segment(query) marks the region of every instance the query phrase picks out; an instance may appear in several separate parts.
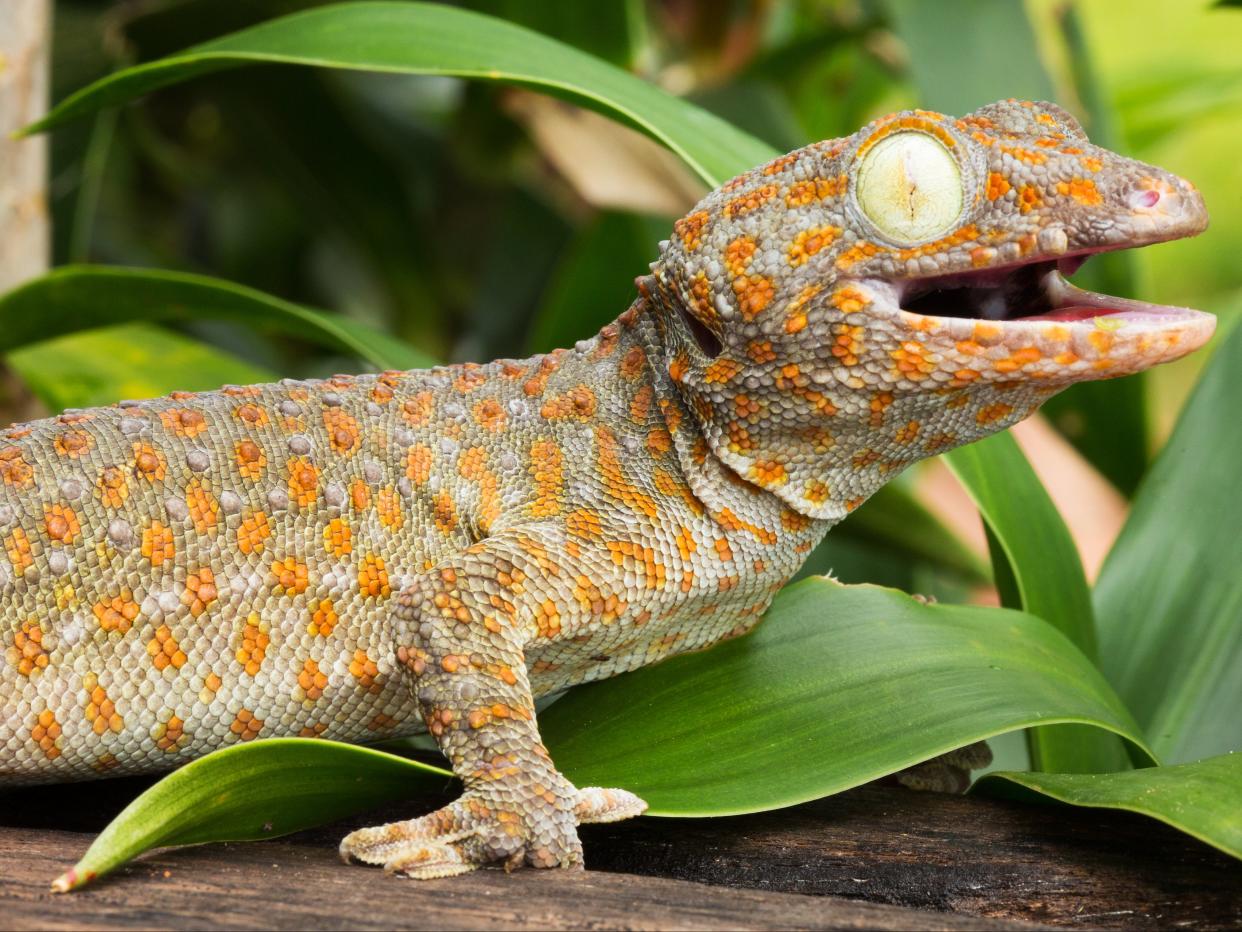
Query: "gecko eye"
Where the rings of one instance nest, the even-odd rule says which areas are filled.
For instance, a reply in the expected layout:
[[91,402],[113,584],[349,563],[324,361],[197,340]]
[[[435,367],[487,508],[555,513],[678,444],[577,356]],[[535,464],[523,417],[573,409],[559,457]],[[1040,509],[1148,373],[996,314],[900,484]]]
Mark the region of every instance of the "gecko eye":
[[857,201],[867,217],[884,236],[899,244],[910,245],[936,238],[951,229],[957,223],[963,204],[963,183],[956,160],[944,145],[931,136],[920,132],[905,132],[886,137],[865,154],[859,169],[856,190]]

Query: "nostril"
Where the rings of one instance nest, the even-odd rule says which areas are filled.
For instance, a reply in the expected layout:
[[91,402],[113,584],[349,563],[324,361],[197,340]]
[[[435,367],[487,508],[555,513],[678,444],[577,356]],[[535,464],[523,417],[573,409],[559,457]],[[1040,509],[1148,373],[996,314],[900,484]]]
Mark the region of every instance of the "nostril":
[[1136,193],[1132,198],[1132,203],[1135,208],[1152,208],[1157,204],[1161,197],[1160,191],[1148,189]]

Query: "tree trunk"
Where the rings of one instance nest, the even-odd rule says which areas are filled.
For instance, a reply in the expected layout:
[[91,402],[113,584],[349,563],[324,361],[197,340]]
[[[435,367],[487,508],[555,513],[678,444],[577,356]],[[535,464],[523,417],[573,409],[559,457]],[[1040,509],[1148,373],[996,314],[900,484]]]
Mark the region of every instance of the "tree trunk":
[[43,136],[15,141],[9,135],[45,113],[47,103],[51,0],[0,0],[0,293],[45,270],[49,261],[49,222],[46,196],[47,146]]

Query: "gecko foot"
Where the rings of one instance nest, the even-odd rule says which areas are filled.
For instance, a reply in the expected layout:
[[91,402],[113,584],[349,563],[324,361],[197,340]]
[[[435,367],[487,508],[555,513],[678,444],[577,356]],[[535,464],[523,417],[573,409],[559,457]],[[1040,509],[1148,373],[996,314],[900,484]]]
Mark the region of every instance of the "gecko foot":
[[582,868],[582,848],[576,832],[577,819],[573,807],[575,796],[570,786],[569,798],[562,801],[557,794],[513,796],[468,794],[442,809],[421,818],[358,830],[343,838],[339,849],[344,860],[384,866],[387,872],[417,879],[434,879],[460,874],[491,863],[502,863],[508,871],[521,866]]
[[958,794],[963,793],[969,788],[971,781],[971,771],[985,767],[993,761],[992,752],[986,742],[979,741],[906,769],[894,775],[897,782],[911,789],[922,791]]
[[574,810],[575,816],[579,824],[616,822],[641,815],[647,808],[647,803],[634,794],[622,789],[594,787],[578,789]]

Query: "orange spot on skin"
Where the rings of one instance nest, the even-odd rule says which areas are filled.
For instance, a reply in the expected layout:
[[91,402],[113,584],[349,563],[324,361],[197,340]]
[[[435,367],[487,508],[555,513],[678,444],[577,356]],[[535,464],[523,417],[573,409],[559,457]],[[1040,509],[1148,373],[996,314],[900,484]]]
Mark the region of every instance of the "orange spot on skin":
[[303,693],[305,699],[312,702],[321,698],[328,683],[328,677],[320,669],[316,661],[308,658],[304,661],[302,669],[298,676],[298,684]]
[[991,200],[995,200],[1003,196],[1011,190],[1011,186],[1007,179],[1002,175],[996,172],[989,173],[986,192],[987,197]]
[[738,196],[727,202],[723,211],[727,218],[741,216],[758,208],[775,196],[779,189],[776,184],[768,183]]
[[230,731],[241,741],[248,741],[258,737],[264,725],[264,721],[256,717],[251,710],[243,708],[237,714],[236,718],[230,726]]
[[553,440],[538,440],[532,443],[530,450],[530,469],[535,488],[535,497],[529,507],[531,517],[542,518],[560,514],[562,507],[561,497],[563,490],[564,479],[563,468],[563,455],[559,446]]
[[5,548],[16,574],[20,576],[27,569],[33,565],[34,559],[30,542],[24,530],[20,527],[16,527],[13,531],[5,540]]
[[50,540],[60,544],[71,545],[80,533],[81,528],[75,512],[71,508],[58,504],[44,506],[45,519],[44,523],[46,532]]
[[883,247],[867,242],[859,242],[849,248],[839,255],[836,261],[837,267],[842,270],[848,270],[857,264],[875,256],[884,251]]
[[200,412],[186,408],[171,408],[160,412],[160,418],[166,429],[180,437],[193,438],[207,428],[207,421]]
[[246,514],[237,529],[236,542],[238,550],[243,554],[260,553],[264,548],[266,539],[271,536],[272,530],[268,515],[262,511],[253,511]]
[[655,500],[649,495],[633,485],[625,475],[620,452],[620,446],[613,432],[608,428],[601,425],[595,430],[599,473],[602,478],[605,491],[612,497],[631,509],[655,519],[659,513]]
[[216,602],[219,595],[213,572],[209,567],[203,567],[187,576],[185,587],[181,597],[182,603],[188,606],[192,616],[196,618],[205,613],[212,603]]
[[765,176],[770,176],[778,174],[794,163],[797,159],[797,154],[790,153],[779,157],[771,161],[764,166],[761,173]]
[[1013,406],[1002,403],[995,403],[981,408],[976,417],[977,422],[981,425],[990,425],[1007,417],[1014,411]]
[[721,356],[712,362],[704,371],[704,379],[709,384],[723,384],[732,380],[742,369],[741,363],[726,356]]
[[352,532],[346,520],[342,518],[334,518],[326,525],[323,532],[325,550],[334,556],[342,557],[352,553]]
[[406,460],[406,475],[413,484],[421,486],[427,483],[430,478],[433,459],[432,451],[427,445],[417,444],[408,449]]
[[758,460],[752,463],[748,471],[748,477],[757,484],[765,488],[772,488],[784,485],[788,478],[787,471],[781,463],[771,460]]
[[1103,199],[1094,182],[1090,179],[1074,178],[1068,182],[1062,181],[1057,183],[1057,190],[1060,195],[1071,197],[1081,205],[1092,206],[1102,203]]
[[118,734],[123,730],[124,724],[122,717],[118,714],[115,705],[103,687],[99,685],[97,673],[89,672],[83,676],[82,686],[86,696],[84,704],[85,718],[94,734],[101,736],[107,732]]
[[184,720],[175,715],[171,715],[166,723],[157,726],[156,735],[156,743],[158,748],[164,752],[171,753],[179,750],[186,737]]
[[49,709],[45,709],[37,715],[30,732],[31,739],[39,748],[48,760],[53,760],[61,756],[61,750],[59,746],[59,740],[62,730],[53,711]]
[[817,178],[796,182],[789,187],[785,197],[786,206],[792,209],[808,205],[813,202],[828,199],[844,192],[847,182],[846,176],[842,175],[835,178]]
[[233,416],[244,423],[258,427],[266,426],[270,420],[266,411],[253,403],[245,403],[233,409]]
[[507,425],[508,417],[500,402],[493,398],[487,398],[476,403],[473,408],[473,415],[476,422],[483,429],[493,433],[497,433],[503,431]]
[[824,482],[820,480],[809,480],[804,487],[803,496],[805,500],[814,505],[820,505],[828,500],[830,492],[828,485]]
[[320,470],[307,457],[290,458],[287,464],[288,474],[288,494],[291,501],[304,508],[309,507],[317,500]]
[[181,649],[170,628],[166,625],[161,625],[156,631],[154,637],[148,642],[147,650],[156,669],[161,671],[170,666],[178,670],[187,662],[187,656]]
[[401,504],[401,500],[394,489],[386,487],[377,492],[377,515],[382,526],[394,531],[400,529],[404,523],[404,516]]
[[1018,196],[1018,203],[1019,209],[1022,214],[1026,214],[1032,210],[1037,209],[1043,205],[1043,198],[1039,189],[1031,185],[1024,185],[1019,189]]
[[59,455],[71,458],[78,458],[88,453],[94,445],[94,437],[86,431],[81,429],[71,429],[58,434],[53,442],[54,449]]
[[351,502],[355,510],[362,512],[369,507],[371,499],[371,492],[369,486],[360,478],[356,478],[351,482],[350,489],[350,496]]
[[13,651],[10,657],[11,662],[15,662],[19,674],[28,677],[38,671],[47,668],[49,661],[49,654],[43,645],[44,632],[38,620],[33,617],[26,621],[14,632],[13,643]]
[[431,391],[423,391],[417,393],[403,403],[401,411],[403,419],[412,427],[423,427],[429,423],[434,412],[434,400]]
[[448,491],[441,491],[435,498],[433,504],[433,517],[437,530],[442,534],[447,535],[457,528],[457,519],[456,508],[452,498]]
[[118,508],[123,505],[129,494],[129,480],[125,471],[118,466],[105,466],[101,470],[96,482],[95,492],[102,505],[109,508]]
[[219,503],[211,493],[196,478],[189,483],[186,490],[185,498],[191,519],[197,532],[202,535],[217,528],[219,518]]
[[753,258],[756,247],[754,239],[749,236],[741,236],[730,242],[726,247],[724,259],[726,267],[731,277],[736,278],[744,275]]
[[33,467],[25,460],[20,447],[11,446],[0,450],[0,478],[6,484],[24,488],[33,484]]
[[358,571],[358,583],[360,593],[365,597],[384,598],[392,594],[383,558],[373,554],[367,554],[360,565]]
[[360,433],[357,421],[351,414],[339,407],[329,407],[324,410],[323,417],[324,425],[327,431],[330,445],[334,452],[344,455],[352,455],[360,446]]
[[124,589],[117,596],[95,603],[92,610],[100,626],[104,631],[124,634],[131,628],[139,613],[139,604],[133,600],[131,591]]
[[246,674],[252,677],[257,675],[262,667],[270,640],[267,625],[261,619],[257,612],[251,612],[247,618],[239,639],[235,654],[236,659],[243,667]]
[[138,477],[152,482],[163,480],[167,473],[166,461],[162,453],[150,444],[144,443],[134,443],[133,448],[133,456],[134,474]]
[[595,415],[597,402],[595,394],[586,384],[580,384],[563,394],[550,399],[542,405],[540,412],[543,417],[550,420],[568,419],[586,421]]
[[731,287],[738,299],[739,308],[745,320],[750,321],[768,307],[775,295],[775,287],[772,279],[759,275],[750,275],[736,278]]
[[332,599],[322,599],[313,608],[311,620],[308,626],[308,634],[326,637],[330,636],[339,620],[339,617],[335,609]]
[[383,687],[383,678],[379,675],[378,665],[363,650],[359,649],[355,651],[349,667],[349,673],[359,681],[359,685],[373,694],[381,692]]
[[287,557],[282,560],[277,560],[272,563],[271,568],[272,575],[275,579],[275,588],[289,596],[293,596],[304,592],[308,585],[309,570],[305,564],[299,562],[293,557]]
[[235,442],[235,460],[239,468],[240,475],[244,478],[252,480],[260,478],[267,462],[263,449],[254,440],[246,439]]
[[462,365],[462,371],[454,380],[454,387],[459,393],[466,394],[482,386],[486,381],[486,376],[478,370],[477,364],[467,363]]
[[683,247],[688,251],[692,251],[698,248],[702,242],[702,233],[710,218],[708,213],[704,211],[699,211],[677,220],[674,224],[674,232],[682,241]]
[[787,260],[789,265],[796,268],[806,263],[810,258],[829,246],[840,236],[842,231],[840,227],[829,225],[803,230],[796,234],[787,251]]
[[143,531],[140,553],[151,562],[152,567],[158,567],[166,561],[171,561],[175,554],[175,547],[174,536],[171,530],[157,520],[153,520]]

